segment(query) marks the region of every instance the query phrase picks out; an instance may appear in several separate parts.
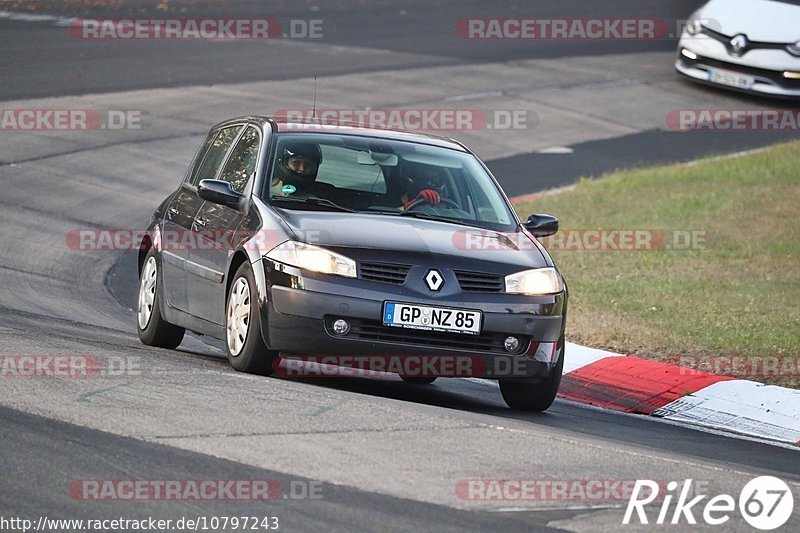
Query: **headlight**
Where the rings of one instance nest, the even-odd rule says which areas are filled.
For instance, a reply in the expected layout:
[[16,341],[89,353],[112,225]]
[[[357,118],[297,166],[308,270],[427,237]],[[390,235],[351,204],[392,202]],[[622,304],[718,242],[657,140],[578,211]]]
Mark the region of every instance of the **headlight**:
[[287,241],[268,252],[265,256],[274,261],[304,269],[327,274],[333,274],[352,278],[356,278],[356,263],[352,259],[320,247],[295,241]]
[[505,280],[506,293],[536,295],[542,295],[558,293],[564,290],[564,284],[561,276],[553,267],[543,268],[523,271],[507,276]]
[[796,56],[800,56],[800,41],[796,42],[787,46],[787,50],[792,54]]
[[703,25],[700,19],[694,18],[690,18],[686,24],[686,28],[687,32],[691,35],[696,35],[702,32],[703,28]]

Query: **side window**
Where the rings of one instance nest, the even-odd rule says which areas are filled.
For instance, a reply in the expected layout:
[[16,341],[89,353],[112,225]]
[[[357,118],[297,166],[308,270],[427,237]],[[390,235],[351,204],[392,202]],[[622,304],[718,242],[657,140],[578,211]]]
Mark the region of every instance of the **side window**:
[[211,143],[197,171],[192,178],[192,184],[195,185],[202,179],[211,179],[215,178],[227,152],[231,144],[236,138],[242,127],[238,125],[222,129],[217,135]]
[[379,193],[386,193],[386,187],[385,178],[380,166],[376,165],[365,165],[357,163],[359,151],[335,146],[321,145],[323,157],[322,162],[319,167],[316,181],[330,184],[340,188]]
[[198,180],[196,178],[199,168],[202,163],[207,152],[213,141],[217,136],[219,132],[213,132],[208,135],[197,152],[194,159],[184,180],[195,185]]
[[253,126],[249,126],[242,136],[232,152],[225,166],[219,179],[230,182],[234,190],[243,193],[248,181],[255,174],[259,150],[261,143],[261,136],[259,130]]

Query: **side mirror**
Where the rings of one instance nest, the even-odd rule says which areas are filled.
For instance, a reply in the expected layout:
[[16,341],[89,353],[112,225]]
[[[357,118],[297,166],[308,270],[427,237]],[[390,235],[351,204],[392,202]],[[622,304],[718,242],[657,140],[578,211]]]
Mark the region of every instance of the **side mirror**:
[[545,237],[553,235],[557,233],[559,228],[559,222],[557,218],[553,216],[545,214],[534,214],[528,217],[527,222],[523,224],[523,227],[532,233],[536,237]]
[[202,179],[198,185],[198,195],[205,200],[218,204],[234,208],[238,207],[239,202],[244,195],[234,190],[229,182],[215,179]]

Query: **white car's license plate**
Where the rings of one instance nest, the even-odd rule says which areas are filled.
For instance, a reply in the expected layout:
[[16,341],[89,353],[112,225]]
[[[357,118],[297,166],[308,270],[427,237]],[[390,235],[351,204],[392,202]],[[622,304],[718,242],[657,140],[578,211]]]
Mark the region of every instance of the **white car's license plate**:
[[481,330],[482,312],[478,310],[459,309],[453,308],[435,307],[395,302],[386,302],[384,306],[383,319],[383,325],[415,329],[478,335]]
[[729,86],[745,89],[750,89],[754,83],[754,77],[722,69],[711,69],[709,72],[709,81]]

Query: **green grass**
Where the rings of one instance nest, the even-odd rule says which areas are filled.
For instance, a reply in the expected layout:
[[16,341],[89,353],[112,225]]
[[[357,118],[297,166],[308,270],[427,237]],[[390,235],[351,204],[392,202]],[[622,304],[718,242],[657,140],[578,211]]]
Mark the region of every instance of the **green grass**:
[[[551,252],[568,283],[571,296],[567,330],[569,339],[591,346],[658,359],[687,355],[800,356],[800,143],[788,143],[749,155],[689,165],[666,166],[614,173],[595,180],[581,180],[574,189],[516,204],[521,217],[537,212],[554,214],[565,229],[623,229],[694,230],[704,232],[705,242],[691,250],[667,250],[590,252],[562,249]],[[796,386],[800,383],[796,375],[766,380]]]

